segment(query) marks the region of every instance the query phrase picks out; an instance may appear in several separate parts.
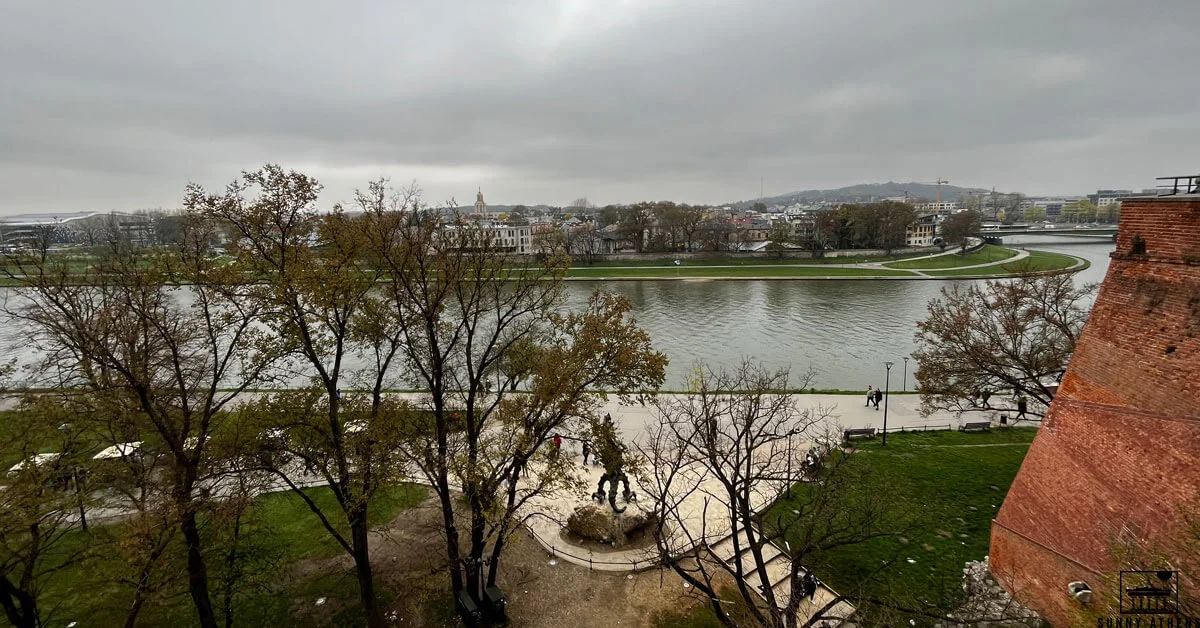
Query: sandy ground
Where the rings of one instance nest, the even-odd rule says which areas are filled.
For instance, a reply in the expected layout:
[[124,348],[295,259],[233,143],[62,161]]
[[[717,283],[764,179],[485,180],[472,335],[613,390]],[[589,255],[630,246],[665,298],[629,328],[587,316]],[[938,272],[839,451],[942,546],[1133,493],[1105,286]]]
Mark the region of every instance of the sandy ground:
[[[551,565],[552,558],[522,527],[506,549],[497,583],[506,595],[510,626],[537,628],[546,627],[598,628],[616,626],[651,626],[654,614],[681,611],[702,602],[671,569],[654,569],[633,574],[593,571],[560,560]],[[381,590],[395,595],[385,610],[394,625],[428,628],[463,625],[455,618],[446,618],[450,587],[436,501],[429,499],[421,507],[404,512],[386,528],[374,532],[373,563]],[[330,603],[318,609],[305,602],[297,618],[314,625],[332,625],[332,617],[340,608],[357,600],[340,604]],[[329,569],[350,570],[350,559],[341,557],[322,561],[306,561],[296,567],[296,579]]]

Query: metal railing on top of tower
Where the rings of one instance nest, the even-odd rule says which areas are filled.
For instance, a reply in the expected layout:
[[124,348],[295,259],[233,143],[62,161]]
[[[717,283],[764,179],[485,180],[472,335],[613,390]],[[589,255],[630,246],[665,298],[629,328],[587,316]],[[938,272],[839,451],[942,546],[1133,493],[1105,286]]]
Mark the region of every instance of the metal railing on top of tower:
[[1158,196],[1169,196],[1183,194],[1200,194],[1200,174],[1195,175],[1191,175],[1160,177],[1156,178],[1157,183]]

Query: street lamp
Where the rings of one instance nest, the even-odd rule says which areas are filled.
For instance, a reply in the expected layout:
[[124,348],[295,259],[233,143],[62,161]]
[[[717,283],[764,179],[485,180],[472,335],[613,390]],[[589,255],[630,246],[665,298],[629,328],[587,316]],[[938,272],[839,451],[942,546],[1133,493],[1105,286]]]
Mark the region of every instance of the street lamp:
[[885,390],[883,428],[882,445],[886,446],[887,427],[888,401],[890,389],[890,369],[893,367],[894,363],[890,361],[885,362],[886,369],[885,382]]
[[906,393],[906,381],[907,365],[909,360],[908,356],[903,357],[904,365],[902,384],[902,391]]

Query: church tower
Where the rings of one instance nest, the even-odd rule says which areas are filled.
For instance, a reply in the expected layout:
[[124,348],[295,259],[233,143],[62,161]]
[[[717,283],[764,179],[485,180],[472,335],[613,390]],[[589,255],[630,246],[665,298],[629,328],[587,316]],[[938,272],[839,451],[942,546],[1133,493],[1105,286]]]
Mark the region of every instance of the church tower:
[[482,194],[481,189],[477,188],[477,197],[476,201],[474,205],[475,210],[475,214],[481,216],[486,216],[486,209],[487,207]]

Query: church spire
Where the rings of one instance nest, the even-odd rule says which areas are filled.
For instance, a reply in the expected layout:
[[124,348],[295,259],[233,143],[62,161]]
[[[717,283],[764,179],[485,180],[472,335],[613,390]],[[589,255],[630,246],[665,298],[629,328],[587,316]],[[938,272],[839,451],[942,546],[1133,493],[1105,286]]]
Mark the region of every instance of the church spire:
[[475,213],[478,215],[486,215],[486,204],[484,201],[482,193],[481,188],[477,188],[477,198],[475,204]]

